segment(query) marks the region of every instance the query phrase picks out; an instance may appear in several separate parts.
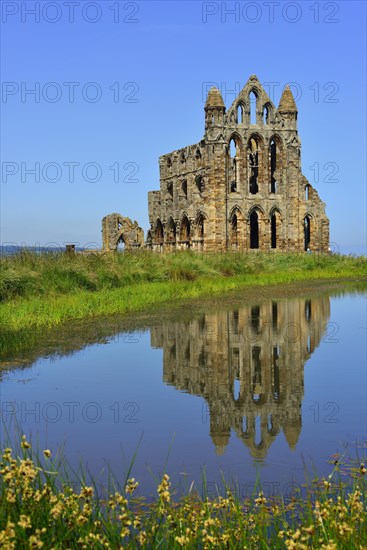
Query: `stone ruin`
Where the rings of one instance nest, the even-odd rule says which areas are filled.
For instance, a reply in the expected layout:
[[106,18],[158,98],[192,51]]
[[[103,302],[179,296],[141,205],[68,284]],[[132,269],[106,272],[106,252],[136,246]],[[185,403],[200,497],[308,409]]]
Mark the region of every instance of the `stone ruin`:
[[[290,88],[284,88],[278,107],[273,104],[255,75],[253,74],[227,111],[219,89],[213,88],[209,91],[205,106],[205,132],[203,138],[197,143],[161,156],[159,160],[160,174],[160,190],[148,192],[148,205],[150,226],[145,243],[146,247],[158,252],[185,249],[208,251],[236,250],[243,251],[253,250],[299,252],[309,250],[316,252],[329,252],[329,222],[324,205],[314,188],[301,172],[301,144],[297,128],[298,110]],[[119,239],[123,239],[127,248],[140,248],[144,246],[143,230],[126,218],[114,214],[103,219],[103,246],[105,250],[116,250]],[[121,227],[117,228],[117,219],[125,220]]]
[[121,216],[120,214],[114,213],[103,218],[102,223],[102,229],[103,251],[106,252],[116,251],[120,243],[124,244],[126,250],[132,250],[144,247],[144,230],[138,225],[137,221],[132,222],[130,218]]

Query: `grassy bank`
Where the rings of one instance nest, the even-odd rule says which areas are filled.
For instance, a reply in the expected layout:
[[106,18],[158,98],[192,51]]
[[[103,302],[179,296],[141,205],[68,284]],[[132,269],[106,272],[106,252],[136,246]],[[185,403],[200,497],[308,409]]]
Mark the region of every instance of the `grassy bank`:
[[356,258],[337,255],[237,254],[197,254],[188,252],[162,255],[147,252],[118,254],[109,256],[49,254],[39,255],[24,253],[11,257],[2,258],[0,274],[1,326],[4,335],[19,331],[58,325],[67,321],[91,318],[116,313],[125,313],[142,310],[162,302],[216,294],[257,285],[279,284],[295,281],[345,278],[360,279],[366,276],[367,260],[363,257]]
[[[327,479],[317,479],[307,484],[303,495],[294,496],[288,500],[267,497],[258,489],[250,499],[242,500],[228,489],[225,495],[210,499],[191,488],[185,498],[174,501],[174,492],[167,474],[163,476],[157,488],[157,496],[153,503],[147,503],[142,497],[133,498],[138,484],[134,479],[127,479],[122,491],[113,490],[111,494],[101,497],[94,493],[94,487],[82,484],[79,490],[71,488],[69,482],[59,473],[61,466],[58,460],[54,461],[50,450],[45,450],[42,457],[33,458],[30,445],[23,436],[19,456],[9,448],[3,450],[0,474],[0,547],[9,549],[17,548],[160,548],[164,549],[187,548],[238,548],[261,549],[277,548],[296,549],[318,548],[327,550],[367,548],[367,528],[366,469],[363,463],[346,469],[339,458],[334,459],[333,470]],[[346,484],[346,473],[349,477]]]

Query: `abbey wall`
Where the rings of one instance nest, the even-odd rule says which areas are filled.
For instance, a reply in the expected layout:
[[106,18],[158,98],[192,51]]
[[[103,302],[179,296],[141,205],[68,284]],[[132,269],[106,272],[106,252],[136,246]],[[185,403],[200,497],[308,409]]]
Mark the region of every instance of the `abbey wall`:
[[229,109],[225,107],[220,91],[214,87],[209,91],[205,107],[205,134],[200,142],[164,155],[159,159],[160,173],[160,190],[148,192],[148,202],[150,227],[145,244],[155,251],[185,249],[216,251],[229,249],[247,251],[252,249],[297,252],[309,249],[314,252],[327,252],[329,245],[329,222],[325,212],[325,206],[314,187],[310,184],[301,171],[301,145],[297,130],[297,107],[289,86],[284,89],[278,109],[270,100],[256,76],[251,77]]

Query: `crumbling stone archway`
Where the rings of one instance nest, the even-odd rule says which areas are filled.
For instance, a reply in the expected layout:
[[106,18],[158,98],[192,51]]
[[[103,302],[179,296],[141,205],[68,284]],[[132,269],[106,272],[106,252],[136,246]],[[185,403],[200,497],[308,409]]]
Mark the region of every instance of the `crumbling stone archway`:
[[113,213],[103,218],[102,223],[102,243],[103,251],[106,252],[117,251],[118,245],[119,243],[123,242],[127,251],[144,247],[144,230],[139,226],[137,221],[133,222],[130,218],[124,217],[117,213]]

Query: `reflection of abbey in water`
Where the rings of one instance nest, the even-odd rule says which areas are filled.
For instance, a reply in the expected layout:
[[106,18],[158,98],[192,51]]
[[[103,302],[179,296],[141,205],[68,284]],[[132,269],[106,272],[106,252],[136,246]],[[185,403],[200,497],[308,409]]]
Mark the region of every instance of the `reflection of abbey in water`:
[[165,382],[187,392],[204,397],[207,403],[203,405],[203,417],[197,421],[210,422],[210,434],[218,453],[223,453],[229,441],[231,428],[243,440],[255,458],[264,458],[272,442],[282,428],[289,446],[295,448],[301,429],[301,407],[303,396],[305,363],[319,343],[330,314],[329,297],[319,297],[310,299],[297,299],[277,302],[273,301],[265,302],[260,305],[244,306],[235,310],[210,313],[189,321],[167,322],[150,330],[152,347],[163,348],[163,377]]

